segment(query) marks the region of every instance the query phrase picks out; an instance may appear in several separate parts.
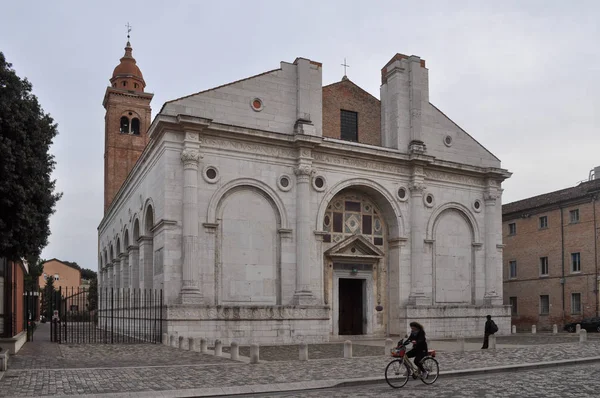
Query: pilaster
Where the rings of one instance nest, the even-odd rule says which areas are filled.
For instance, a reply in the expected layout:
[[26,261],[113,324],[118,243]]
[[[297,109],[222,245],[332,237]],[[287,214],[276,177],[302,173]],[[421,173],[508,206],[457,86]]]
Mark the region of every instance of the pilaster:
[[203,296],[200,289],[201,281],[200,265],[198,261],[200,259],[198,242],[199,236],[198,184],[198,176],[199,164],[202,157],[200,153],[200,144],[199,133],[195,132],[186,132],[183,150],[181,154],[181,158],[183,165],[183,217],[182,221],[183,229],[183,254],[182,277],[182,286],[179,299],[181,304],[200,304],[203,300]]
[[424,262],[424,210],[423,195],[426,188],[424,181],[424,171],[422,166],[414,165],[412,172],[411,181],[409,185],[410,195],[410,207],[411,211],[410,218],[411,234],[410,232],[411,246],[411,290],[409,298],[409,304],[414,305],[426,305],[431,304],[429,298],[423,289],[424,281],[424,274],[423,270]]

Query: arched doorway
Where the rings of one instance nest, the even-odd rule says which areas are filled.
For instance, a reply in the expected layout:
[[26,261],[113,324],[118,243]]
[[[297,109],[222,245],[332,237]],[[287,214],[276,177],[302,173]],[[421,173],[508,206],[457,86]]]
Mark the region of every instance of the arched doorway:
[[380,335],[387,334],[390,304],[394,301],[389,299],[388,279],[389,257],[388,253],[389,223],[394,223],[397,230],[397,220],[388,202],[386,211],[381,210],[386,202],[382,195],[361,187],[349,187],[338,192],[328,203],[322,219],[323,240],[325,301],[331,306],[332,335]]

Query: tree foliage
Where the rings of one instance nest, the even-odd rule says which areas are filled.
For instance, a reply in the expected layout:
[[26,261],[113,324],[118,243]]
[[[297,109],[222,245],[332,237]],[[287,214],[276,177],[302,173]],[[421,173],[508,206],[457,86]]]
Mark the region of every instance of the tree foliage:
[[89,290],[87,295],[88,305],[88,309],[89,311],[93,311],[97,309],[98,307],[98,288],[97,279],[93,278],[90,283]]
[[25,276],[25,291],[31,292],[38,291],[39,287],[39,278],[43,272],[43,265],[45,260],[35,257],[31,256],[27,258],[29,268],[29,272]]
[[49,153],[49,148],[57,132],[57,126],[49,115],[44,113],[35,95],[31,94],[32,86],[27,79],[21,79],[12,68],[11,64],[6,62],[4,55],[0,51],[0,256],[15,260],[29,256],[38,256],[47,244],[50,232],[49,225],[49,217],[54,211],[56,203],[62,194],[55,192],[55,181],[50,178],[55,165],[54,157]]
[[92,281],[96,279],[97,279],[97,274],[95,271],[88,269],[85,268],[81,269],[81,275],[82,279]]
[[42,295],[42,315],[46,316],[47,319],[51,319],[54,309],[59,309],[59,299],[60,297],[54,286],[54,278],[49,276],[46,280],[46,284],[43,290]]

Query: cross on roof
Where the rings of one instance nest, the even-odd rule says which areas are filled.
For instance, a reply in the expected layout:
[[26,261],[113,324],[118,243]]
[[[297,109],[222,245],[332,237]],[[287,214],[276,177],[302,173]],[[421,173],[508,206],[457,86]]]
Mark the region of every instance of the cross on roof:
[[129,23],[129,22],[125,25],[127,29],[127,37],[129,41],[130,38],[130,33],[132,29],[132,27]]
[[351,67],[348,65],[347,66],[346,59],[345,57],[344,59],[344,63],[340,65],[344,66],[344,76],[346,76],[346,71],[347,67]]

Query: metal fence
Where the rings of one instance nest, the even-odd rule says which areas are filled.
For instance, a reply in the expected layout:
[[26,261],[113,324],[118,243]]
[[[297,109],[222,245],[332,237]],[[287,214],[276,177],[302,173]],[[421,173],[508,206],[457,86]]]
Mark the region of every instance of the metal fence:
[[50,335],[51,340],[58,343],[80,344],[101,343],[108,344],[161,343],[163,323],[163,290],[106,288],[92,289],[76,287],[78,288],[59,288],[55,293],[42,291],[42,322],[51,322]]

